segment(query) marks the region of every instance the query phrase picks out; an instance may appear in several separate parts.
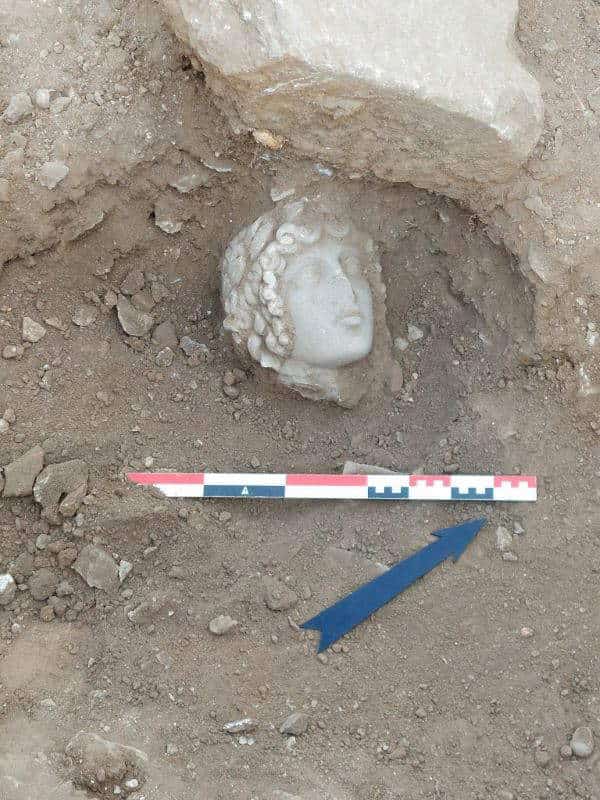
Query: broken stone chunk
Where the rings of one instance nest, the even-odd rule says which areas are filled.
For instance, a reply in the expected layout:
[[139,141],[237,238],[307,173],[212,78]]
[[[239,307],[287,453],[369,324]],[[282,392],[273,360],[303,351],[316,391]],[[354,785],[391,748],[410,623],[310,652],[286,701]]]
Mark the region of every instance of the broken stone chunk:
[[4,467],[4,473],[5,483],[3,493],[3,497],[22,497],[31,495],[33,491],[33,485],[36,478],[43,468],[44,462],[44,450],[37,444],[19,458]]
[[38,175],[38,179],[41,185],[52,190],[69,174],[69,167],[62,161],[55,160],[45,163],[40,169]]
[[22,336],[23,340],[32,343],[38,343],[46,334],[46,328],[34,320],[28,317],[24,317],[22,321]]
[[37,478],[33,490],[35,500],[42,506],[45,518],[56,524],[60,522],[59,514],[66,516],[74,516],[87,491],[88,469],[87,463],[79,459],[65,462],[48,465]]
[[2,118],[8,123],[15,124],[25,117],[33,113],[33,104],[28,94],[24,92],[19,92],[11,97],[8,105],[2,114]]
[[298,601],[298,597],[295,592],[280,580],[273,578],[266,578],[264,582],[264,596],[265,602],[268,608],[274,611],[282,611],[287,610],[295,606]]
[[109,592],[116,590],[120,584],[118,564],[104,549],[95,545],[87,545],[82,550],[72,567],[90,587]]
[[154,324],[154,319],[150,314],[137,310],[127,298],[123,295],[119,295],[117,303],[117,315],[122,328],[128,335],[136,337],[142,337],[149,333]]

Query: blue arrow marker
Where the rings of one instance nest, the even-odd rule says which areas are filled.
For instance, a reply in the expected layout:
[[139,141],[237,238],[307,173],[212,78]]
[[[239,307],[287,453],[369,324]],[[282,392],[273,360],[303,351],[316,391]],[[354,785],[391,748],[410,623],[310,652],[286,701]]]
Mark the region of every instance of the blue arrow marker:
[[395,597],[442,562],[451,557],[456,562],[486,522],[485,517],[433,532],[437,540],[418,551],[376,578],[302,624],[301,628],[318,630],[321,634],[318,650],[319,654]]

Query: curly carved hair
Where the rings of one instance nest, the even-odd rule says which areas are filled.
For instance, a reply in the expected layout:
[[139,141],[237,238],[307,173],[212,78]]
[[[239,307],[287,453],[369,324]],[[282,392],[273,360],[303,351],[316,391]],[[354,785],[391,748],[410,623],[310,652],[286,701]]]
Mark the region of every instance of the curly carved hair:
[[[251,225],[241,231],[229,244],[222,261],[222,295],[226,316],[223,324],[225,329],[231,332],[235,344],[240,353],[246,349],[251,357],[265,367],[279,371],[284,361],[291,356],[294,346],[294,331],[284,312],[284,306],[278,283],[286,267],[286,257],[318,242],[324,233],[339,240],[353,234],[353,227],[349,221],[339,219],[327,208],[320,206],[317,213],[309,209],[307,197],[277,206],[273,210],[262,215]],[[368,248],[372,253],[373,246],[369,239]]]

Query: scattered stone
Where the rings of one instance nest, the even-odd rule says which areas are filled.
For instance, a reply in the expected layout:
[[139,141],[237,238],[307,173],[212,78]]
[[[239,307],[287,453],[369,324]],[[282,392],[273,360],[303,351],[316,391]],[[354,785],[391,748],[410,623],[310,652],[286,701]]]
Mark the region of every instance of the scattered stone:
[[551,756],[549,752],[545,750],[537,749],[534,755],[534,760],[537,766],[543,769],[549,765],[551,761]]
[[16,414],[13,408],[7,408],[4,413],[3,415],[3,419],[10,424],[12,424],[17,421],[16,420]]
[[77,511],[87,491],[88,469],[86,462],[78,459],[65,462],[48,465],[37,478],[33,489],[34,498],[43,508],[44,517],[54,524],[60,524],[61,517],[72,517]]
[[207,346],[187,336],[183,336],[179,341],[179,345],[185,354],[187,356],[191,358],[201,358],[208,359],[209,354],[209,350]]
[[504,526],[499,526],[496,530],[496,546],[499,551],[504,553],[510,550],[513,544],[513,540],[512,536],[508,530]]
[[48,546],[51,540],[50,535],[42,533],[37,536],[35,544],[38,550],[45,550]]
[[282,136],[278,136],[274,134],[269,130],[253,130],[252,135],[256,142],[272,150],[280,150],[284,146],[286,139]]
[[10,198],[10,182],[5,178],[0,178],[0,202],[8,202]]
[[502,560],[508,562],[516,562],[519,560],[518,559],[517,555],[512,552],[508,551],[502,553]]
[[24,317],[22,321],[22,336],[23,340],[32,343],[37,343],[46,335],[47,331],[45,327],[28,317]]
[[22,552],[9,567],[9,570],[15,579],[17,583],[23,583],[27,578],[33,574],[34,564],[33,555],[27,552]]
[[251,732],[257,729],[259,722],[255,719],[247,717],[226,723],[223,727],[224,731],[232,735]]
[[154,320],[151,315],[137,310],[127,298],[122,294],[118,296],[117,307],[117,313],[119,321],[123,329],[128,335],[136,337],[142,337],[149,333],[154,324]]
[[2,354],[3,358],[7,360],[12,359],[23,357],[24,349],[21,345],[6,345],[3,349]]
[[171,365],[174,359],[174,355],[173,350],[169,347],[165,347],[158,353],[155,359],[156,365],[160,367],[167,367]]
[[122,583],[131,573],[133,569],[133,564],[125,560],[120,560],[118,567],[118,572],[119,582]]
[[41,89],[36,90],[34,98],[37,106],[42,109],[48,109],[50,106],[50,91],[47,89]]
[[59,552],[57,555],[57,562],[59,567],[64,569],[69,567],[77,560],[78,554],[76,547],[67,547]]
[[55,611],[53,606],[48,604],[44,606],[40,609],[40,619],[44,622],[51,622],[55,617]]
[[82,550],[72,567],[90,587],[97,588],[107,592],[115,591],[120,585],[118,565],[106,551],[96,545],[87,545]]
[[210,174],[208,170],[203,170],[201,171],[187,174],[179,177],[168,184],[179,192],[185,194],[189,193],[200,187],[206,187],[210,186]]
[[137,310],[143,312],[151,312],[156,304],[150,291],[146,288],[136,293],[131,298],[132,303]]
[[298,597],[294,591],[278,579],[269,577],[264,580],[264,596],[265,602],[268,608],[274,611],[283,611],[288,610],[296,605],[298,601]]
[[0,606],[6,606],[11,602],[16,592],[16,583],[12,575],[8,574],[0,574]]
[[131,296],[143,290],[145,286],[145,278],[143,272],[140,270],[131,270],[121,284],[120,289],[122,294]]
[[10,428],[9,422],[3,419],[0,419],[0,434],[6,433]]
[[560,749],[560,754],[561,758],[566,759],[570,759],[573,755],[573,751],[570,745],[563,745]]
[[517,521],[513,521],[513,533],[516,535],[523,535],[525,532],[525,530],[521,523]]
[[59,582],[57,577],[53,571],[47,568],[43,568],[38,570],[29,578],[28,583],[29,590],[33,598],[38,601],[47,600],[56,590]]
[[302,735],[307,731],[309,722],[309,716],[302,712],[294,712],[284,721],[280,727],[280,733],[289,735],[298,736]]
[[594,749],[594,738],[592,729],[587,726],[580,726],[573,733],[570,744],[573,754],[579,758],[586,758],[590,756]]
[[531,638],[534,636],[534,632],[531,628],[527,627],[522,627],[520,631],[520,634],[522,638]]
[[173,743],[168,742],[165,748],[165,754],[168,756],[172,757],[178,754],[179,750],[178,746]]
[[424,337],[424,331],[416,325],[409,323],[407,327],[407,337],[409,342],[416,342]]
[[33,104],[28,94],[24,92],[19,92],[11,97],[8,105],[2,114],[2,118],[7,122],[11,124],[15,124],[27,116],[33,114]]
[[68,581],[64,580],[59,583],[56,592],[57,597],[66,597],[71,595],[74,593],[74,589]]
[[178,340],[173,323],[169,321],[166,321],[159,324],[154,330],[152,336],[152,343],[162,348],[171,348],[173,351],[178,345]]
[[217,636],[225,635],[238,626],[238,621],[227,615],[220,615],[210,620],[208,627],[210,632]]
[[44,462],[44,450],[37,444],[19,458],[12,462],[4,468],[4,472],[5,482],[3,494],[4,497],[24,497],[32,494],[34,481],[43,468]]
[[122,745],[102,738],[98,735],[81,731],[68,744],[65,752],[72,760],[74,764],[73,782],[78,786],[82,786],[96,792],[114,791],[114,787],[124,781],[135,778],[138,786],[144,778],[149,761],[147,754],[135,748]]
[[132,623],[139,625],[150,625],[162,620],[166,620],[174,616],[177,606],[173,598],[167,594],[153,595],[150,599],[141,602],[135,609],[128,611],[127,616]]
[[88,327],[96,321],[99,312],[96,306],[89,304],[83,304],[76,309],[72,316],[73,323],[79,327]]
[[57,160],[53,160],[43,165],[38,172],[38,180],[42,186],[53,190],[69,173],[69,168],[64,162]]
[[402,352],[408,349],[411,343],[406,338],[402,337],[396,337],[393,343],[395,348],[401,352]]

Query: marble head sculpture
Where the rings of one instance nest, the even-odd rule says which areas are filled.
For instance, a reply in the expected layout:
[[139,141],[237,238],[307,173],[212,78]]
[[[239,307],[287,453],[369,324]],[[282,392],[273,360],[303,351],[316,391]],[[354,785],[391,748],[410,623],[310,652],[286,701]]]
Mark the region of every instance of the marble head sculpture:
[[263,367],[276,373],[279,381],[311,399],[323,399],[353,405],[343,387],[350,377],[346,372],[370,354],[373,346],[375,321],[374,317],[373,290],[383,299],[385,292],[372,240],[322,202],[304,199],[277,206],[240,232],[229,244],[222,263],[222,297],[226,315],[223,327],[230,332],[239,355],[249,356]]

